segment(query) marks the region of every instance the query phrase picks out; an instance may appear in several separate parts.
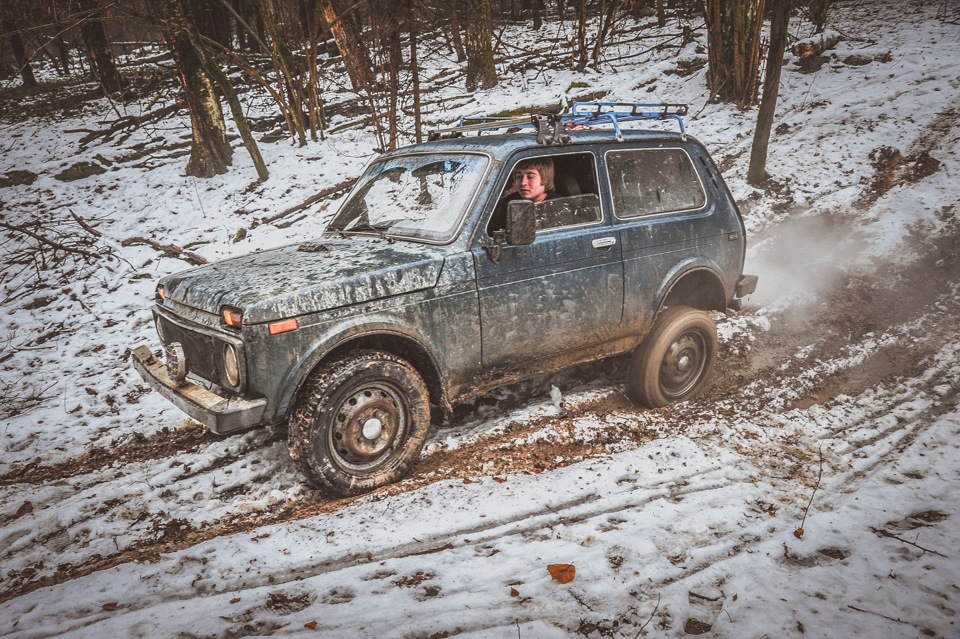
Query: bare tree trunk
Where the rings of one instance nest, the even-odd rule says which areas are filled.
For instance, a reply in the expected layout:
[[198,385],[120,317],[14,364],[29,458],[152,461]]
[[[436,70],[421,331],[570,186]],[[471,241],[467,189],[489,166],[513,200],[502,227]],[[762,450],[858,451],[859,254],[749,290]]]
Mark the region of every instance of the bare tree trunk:
[[9,39],[18,70],[21,76],[23,87],[30,88],[35,87],[38,83],[33,74],[18,27],[11,19],[3,19],[3,29],[4,33]]
[[606,0],[601,0],[600,5],[600,23],[598,27],[598,35],[591,56],[594,69],[600,71],[600,61],[607,37],[612,32],[622,1],[623,0],[610,0],[609,6],[605,8]]
[[92,70],[99,81],[104,93],[108,95],[120,92],[124,86],[124,82],[117,69],[111,47],[106,35],[96,0],[77,0],[79,9],[86,14],[81,25],[81,33],[86,46]]
[[318,131],[320,139],[324,139],[323,131],[326,127],[326,121],[323,109],[323,101],[319,89],[318,56],[322,40],[330,33],[322,28],[320,16],[313,12],[307,12],[306,20],[307,24],[307,64],[309,71],[308,98],[308,108],[311,136],[312,141],[318,140]]
[[222,0],[191,0],[192,16],[200,34],[220,45],[224,49],[233,50],[229,9]]
[[60,20],[57,8],[56,0],[51,0],[51,10],[54,24],[55,34],[53,38],[56,45],[61,71],[61,75],[68,75],[70,68],[70,60],[69,47],[63,36],[65,29]]
[[160,10],[162,29],[176,61],[191,117],[192,131],[191,153],[186,168],[186,175],[204,178],[226,173],[232,162],[232,149],[227,139],[223,113],[204,60],[205,54],[199,41],[199,37],[182,0],[158,0],[157,5]]
[[260,9],[260,17],[266,31],[270,36],[271,45],[268,52],[273,62],[278,83],[286,89],[288,103],[291,114],[290,122],[294,125],[294,132],[301,147],[306,145],[306,137],[303,123],[309,121],[309,117],[304,111],[305,97],[301,79],[302,75],[296,67],[291,53],[278,29],[276,17],[271,3],[263,3]]
[[711,95],[723,101],[733,102],[742,108],[755,103],[757,98],[761,45],[761,31],[766,0],[706,0],[706,19],[708,35],[708,56],[709,64],[707,77]]
[[664,0],[657,0],[656,7],[658,27],[662,28],[666,26],[666,15],[665,11]]
[[479,89],[488,89],[497,85],[498,79],[493,57],[492,42],[492,25],[489,0],[468,0],[467,7],[466,52],[467,57],[466,88],[471,91]]
[[823,33],[826,25],[827,16],[830,4],[830,0],[809,0],[809,9],[810,19],[815,27],[815,34]]
[[353,32],[350,24],[339,16],[331,0],[321,0],[320,5],[326,26],[332,33],[351,81],[356,92],[369,91],[372,86],[369,71],[371,65],[358,46],[359,39]]
[[269,178],[269,173],[247,121],[238,97],[228,77],[219,66],[209,55],[204,55],[205,67],[222,91],[227,99],[233,118],[245,147],[250,155],[260,180],[263,181]]
[[465,62],[467,58],[462,36],[461,33],[460,2],[449,2],[450,18],[450,29],[457,61],[460,63]]
[[773,4],[769,50],[761,100],[752,148],[747,180],[753,186],[767,179],[767,173],[765,168],[770,134],[774,118],[784,54],[786,46],[791,7],[791,0],[770,0]]
[[413,102],[415,133],[415,139],[417,143],[421,143],[423,139],[423,131],[421,111],[420,80],[417,51],[418,41],[418,32],[415,8],[415,0],[408,0],[408,12],[407,16],[410,38],[410,62],[413,93]]
[[587,19],[586,4],[586,0],[576,0],[577,34],[574,55],[574,65],[576,69],[581,70],[585,69],[587,65],[588,59],[586,48],[586,25]]
[[542,28],[543,24],[544,0],[533,0],[532,13],[534,31]]
[[399,15],[393,14],[395,19],[391,20],[388,51],[389,59],[389,89],[390,93],[388,115],[388,149],[396,149],[399,142],[399,115],[400,69],[402,62],[402,45],[400,33]]

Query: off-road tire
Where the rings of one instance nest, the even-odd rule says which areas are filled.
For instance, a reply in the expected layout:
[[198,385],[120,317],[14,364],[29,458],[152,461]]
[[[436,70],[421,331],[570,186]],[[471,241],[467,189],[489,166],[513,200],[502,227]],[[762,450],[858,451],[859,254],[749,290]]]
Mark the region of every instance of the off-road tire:
[[664,309],[656,320],[652,330],[632,355],[629,377],[626,386],[628,395],[635,402],[653,409],[688,398],[702,388],[713,370],[718,350],[718,340],[715,323],[707,313],[687,306],[675,306]]
[[430,426],[430,408],[428,391],[422,378],[407,361],[381,351],[359,351],[324,366],[314,373],[308,381],[289,419],[288,444],[291,457],[311,484],[326,494],[339,497],[359,494],[394,482],[404,477],[418,459]]

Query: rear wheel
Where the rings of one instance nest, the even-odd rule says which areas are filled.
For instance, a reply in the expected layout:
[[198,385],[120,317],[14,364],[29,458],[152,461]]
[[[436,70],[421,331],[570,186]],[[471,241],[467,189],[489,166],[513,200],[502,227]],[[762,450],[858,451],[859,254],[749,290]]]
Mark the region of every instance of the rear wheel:
[[409,363],[393,355],[377,351],[361,351],[326,365],[311,378],[290,418],[288,441],[291,456],[312,485],[333,496],[345,496],[359,494],[394,482],[404,477],[418,458],[429,429],[430,415],[428,391],[421,377]]
[[701,388],[709,376],[715,363],[718,346],[718,341],[715,323],[707,313],[687,306],[675,306],[666,309],[660,313],[650,333],[633,353],[627,389],[632,401],[655,408],[688,398]]

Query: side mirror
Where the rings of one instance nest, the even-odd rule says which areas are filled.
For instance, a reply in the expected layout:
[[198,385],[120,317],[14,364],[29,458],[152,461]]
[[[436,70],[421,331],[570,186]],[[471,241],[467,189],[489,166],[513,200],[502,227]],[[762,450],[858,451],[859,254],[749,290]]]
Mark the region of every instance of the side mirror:
[[516,200],[508,203],[506,225],[506,242],[511,245],[529,245],[534,242],[536,231],[535,203],[525,200]]

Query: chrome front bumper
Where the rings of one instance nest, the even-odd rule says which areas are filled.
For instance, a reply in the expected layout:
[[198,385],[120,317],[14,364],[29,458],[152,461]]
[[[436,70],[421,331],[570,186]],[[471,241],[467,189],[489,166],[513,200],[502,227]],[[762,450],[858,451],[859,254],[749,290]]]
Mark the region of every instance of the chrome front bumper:
[[247,400],[235,397],[225,397],[190,382],[179,384],[172,380],[164,364],[154,356],[147,346],[139,346],[132,351],[132,362],[134,367],[148,385],[174,404],[192,418],[202,423],[215,433],[222,434],[260,425],[266,406],[266,399]]

